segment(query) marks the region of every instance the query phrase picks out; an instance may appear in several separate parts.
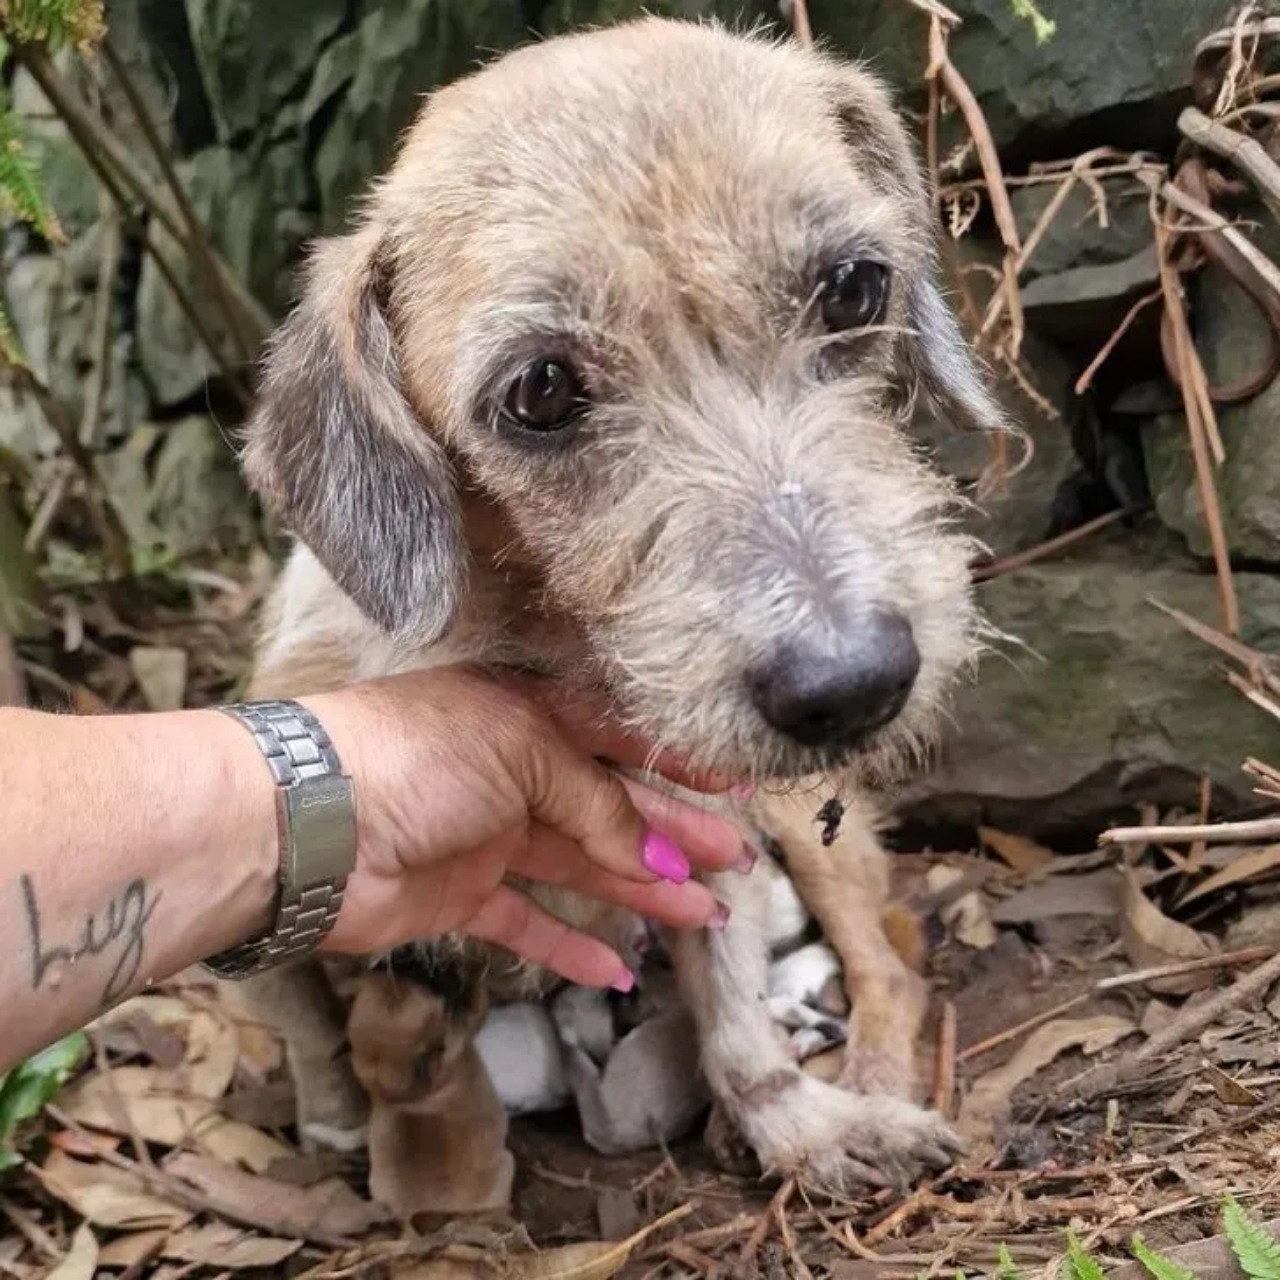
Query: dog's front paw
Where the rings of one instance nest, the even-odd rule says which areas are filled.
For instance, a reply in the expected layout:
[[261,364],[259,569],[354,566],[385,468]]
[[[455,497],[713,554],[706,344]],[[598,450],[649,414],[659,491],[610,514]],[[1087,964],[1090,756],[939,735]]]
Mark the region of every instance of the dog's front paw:
[[786,1073],[751,1087],[740,1111],[742,1128],[765,1169],[800,1176],[815,1186],[841,1194],[862,1187],[908,1187],[920,1178],[946,1169],[963,1150],[963,1144],[940,1116],[895,1097],[857,1095],[799,1073]]

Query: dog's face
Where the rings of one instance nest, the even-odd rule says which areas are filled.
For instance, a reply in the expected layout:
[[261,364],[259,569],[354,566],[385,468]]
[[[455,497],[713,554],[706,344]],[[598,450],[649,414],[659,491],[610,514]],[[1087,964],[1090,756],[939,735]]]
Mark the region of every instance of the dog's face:
[[451,1071],[476,1034],[485,1013],[481,988],[477,985],[467,1003],[458,1003],[447,996],[389,972],[373,971],[362,975],[349,1016],[348,1029],[353,1071],[369,1095],[389,1103],[419,1102],[448,1083]]
[[875,771],[921,740],[956,669],[972,654],[976,624],[968,587],[969,543],[952,529],[952,491],[909,440],[907,402],[919,392],[966,429],[1001,425],[953,318],[934,287],[928,196],[905,133],[874,80],[811,52],[689,24],[650,20],[528,47],[438,94],[427,106],[353,236],[320,247],[304,301],[277,338],[249,436],[247,469],[341,586],[375,622],[413,644],[444,636],[465,594],[480,523],[503,543],[499,559],[537,582],[537,606],[584,636],[595,674],[647,732],[694,759],[755,776],[804,775],[856,756]]

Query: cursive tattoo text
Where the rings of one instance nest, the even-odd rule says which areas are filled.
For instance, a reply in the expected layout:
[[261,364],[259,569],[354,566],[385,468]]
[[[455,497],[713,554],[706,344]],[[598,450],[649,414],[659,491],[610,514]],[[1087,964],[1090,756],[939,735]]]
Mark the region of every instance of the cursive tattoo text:
[[114,962],[108,973],[102,996],[103,1006],[112,1005],[128,992],[140,972],[144,953],[146,929],[161,895],[157,892],[152,895],[146,882],[140,879],[132,880],[99,910],[86,915],[79,927],[79,937],[74,945],[51,945],[45,936],[37,894],[31,877],[24,874],[20,879],[26,915],[33,991],[45,985],[58,986],[63,966],[72,966],[83,959],[105,956]]

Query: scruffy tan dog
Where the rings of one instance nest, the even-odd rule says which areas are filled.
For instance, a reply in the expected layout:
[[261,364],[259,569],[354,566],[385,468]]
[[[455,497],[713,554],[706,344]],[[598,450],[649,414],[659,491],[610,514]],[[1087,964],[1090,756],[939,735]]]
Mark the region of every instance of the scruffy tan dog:
[[[779,843],[797,887],[842,958],[854,1009],[848,1059],[839,1087],[804,1075],[782,1050],[765,1010],[764,903],[758,877],[716,876],[712,888],[734,911],[724,933],[672,938],[681,985],[696,1018],[706,1076],[719,1105],[767,1169],[794,1170],[830,1186],[905,1180],[947,1163],[958,1147],[943,1121],[910,1100],[922,986],[889,945],[880,922],[888,870],[870,823],[867,796],[920,755],[953,679],[979,647],[967,566],[974,549],[955,527],[955,495],[908,434],[917,398],[959,428],[1000,429],[1001,417],[934,282],[930,199],[905,131],[876,79],[814,51],[720,28],[651,19],[526,47],[431,97],[351,234],[318,247],[300,305],[276,337],[247,439],[247,474],[300,539],[274,595],[252,694],[285,697],[418,666],[469,660],[605,688],[635,725],[689,759],[762,784],[749,819]],[[342,1036],[312,965],[252,983],[260,1016],[273,1016],[288,1038],[304,1132],[336,1142],[359,1129],[364,1104],[338,1052]],[[547,909],[616,943],[626,923],[620,911],[540,888]],[[825,849],[814,815],[837,792],[852,806],[838,839]]]
[[406,1220],[419,1215],[506,1211],[510,1206],[515,1160],[505,1148],[508,1119],[473,1042],[487,1008],[480,982],[449,993],[415,980],[413,974],[396,968],[366,973],[359,978],[348,1026],[352,1066],[371,1103],[368,1135],[372,1197]]

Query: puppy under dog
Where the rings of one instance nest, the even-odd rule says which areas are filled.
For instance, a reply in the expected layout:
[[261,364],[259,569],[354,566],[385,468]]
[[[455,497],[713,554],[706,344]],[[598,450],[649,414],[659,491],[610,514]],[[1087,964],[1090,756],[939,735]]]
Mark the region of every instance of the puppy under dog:
[[[270,604],[251,695],[294,696],[414,667],[467,661],[605,689],[633,724],[689,760],[760,784],[740,817],[783,850],[788,873],[841,960],[852,1009],[845,1066],[835,1084],[804,1074],[777,1037],[767,1009],[767,889],[760,877],[714,876],[712,887],[734,912],[723,933],[673,936],[669,944],[717,1110],[768,1170],[796,1172],[832,1188],[910,1179],[949,1162],[958,1145],[941,1118],[915,1105],[913,1057],[924,987],[884,934],[887,864],[875,836],[870,797],[921,756],[953,680],[977,652],[983,630],[968,588],[972,544],[956,529],[956,495],[910,436],[911,413],[925,406],[962,429],[1001,430],[1002,418],[935,283],[930,197],[904,128],[875,78],[813,50],[711,26],[651,19],[529,46],[430,97],[351,233],[317,247],[300,304],[275,338],[247,436],[247,475],[300,538]],[[304,1132],[336,1142],[359,1135],[367,1105],[336,1045],[343,1035],[312,964],[259,978],[236,991],[285,1034]],[[625,939],[626,914],[549,888],[529,890],[547,910],[617,945]],[[549,976],[481,956],[525,994],[549,988]],[[847,804],[845,823],[829,848],[814,817],[831,796]]]

